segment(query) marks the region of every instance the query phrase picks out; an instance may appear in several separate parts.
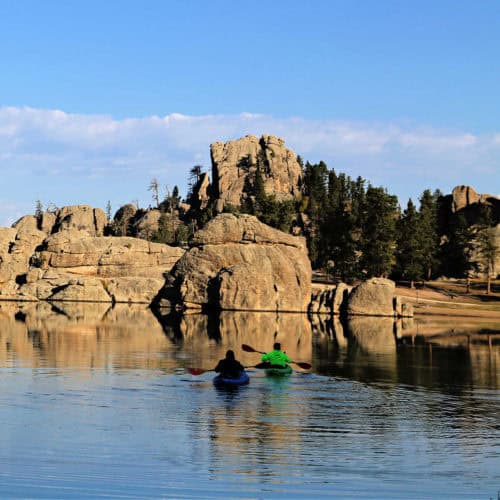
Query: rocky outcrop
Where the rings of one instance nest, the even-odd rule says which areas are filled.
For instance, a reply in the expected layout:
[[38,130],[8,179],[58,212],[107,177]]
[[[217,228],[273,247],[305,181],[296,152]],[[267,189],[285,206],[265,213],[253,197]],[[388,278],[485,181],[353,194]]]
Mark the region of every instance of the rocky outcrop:
[[13,228],[0,228],[0,294],[7,289],[10,289],[24,280],[24,276],[28,269],[31,257],[36,247],[39,246],[47,234],[37,229],[35,217],[25,217],[19,221]]
[[107,223],[107,219],[103,210],[98,208],[93,208],[87,205],[78,205],[74,206],[67,206],[60,209],[56,212],[56,220],[51,232],[57,232],[71,230],[85,231],[91,236],[103,236],[105,227]]
[[147,211],[133,223],[133,233],[139,238],[147,240],[151,240],[152,236],[158,231],[159,227],[159,223],[161,215],[161,211],[157,209],[153,209]]
[[403,303],[399,297],[395,296],[395,283],[391,280],[380,278],[372,278],[360,284],[353,288],[341,282],[333,287],[316,290],[312,295],[308,310],[309,315],[322,314],[330,315],[369,316],[385,316],[408,317],[413,316],[413,309],[411,304]]
[[243,138],[225,143],[217,142],[211,144],[212,172],[213,187],[212,193],[216,211],[220,213],[228,206],[240,207],[251,194],[256,172],[259,168],[263,183],[265,193],[274,195],[278,201],[296,198],[300,196],[300,189],[302,181],[302,173],[301,168],[294,153],[285,147],[284,140],[276,137],[264,134],[260,139],[253,135],[249,135]]
[[173,266],[178,259],[183,255],[184,251],[178,247],[173,247],[136,238],[124,237],[91,237],[81,231],[64,231],[50,236],[45,239],[42,249],[34,254],[33,258],[41,269],[45,270],[49,268],[63,273],[67,272],[79,275],[113,277],[136,276],[162,278]]
[[317,290],[312,296],[308,309],[309,313],[338,315],[344,312],[347,304],[347,299],[352,288],[344,283],[340,282],[335,287]]
[[161,304],[185,308],[200,309],[204,307],[212,307],[218,309],[276,311],[305,311],[310,300],[311,286],[311,268],[304,239],[278,231],[261,223],[254,216],[244,215],[221,214],[212,220],[192,238],[190,250],[177,262],[159,298]]
[[483,204],[492,206],[494,204],[500,202],[496,196],[489,194],[479,194],[470,186],[461,185],[454,188],[451,195],[452,199],[452,202],[451,206],[452,212],[456,212]]
[[114,216],[112,225],[113,227],[113,233],[119,236],[127,236],[131,231],[131,229],[134,223],[134,219],[138,210],[136,204],[126,204],[119,208]]
[[42,214],[38,217],[27,215],[15,223],[12,228],[0,228],[0,300],[11,300],[34,301],[40,300],[63,301],[122,302],[137,302],[150,304],[165,282],[165,276],[185,251],[180,248],[129,237],[102,237],[106,220],[103,211],[86,206],[71,206],[60,209],[53,213]]
[[44,241],[43,248],[33,254],[32,261],[36,264],[26,276],[26,283],[20,287],[19,291],[25,299],[30,297],[46,300],[65,300],[107,302],[151,302],[163,285],[165,276],[185,251],[179,248],[128,237],[92,237],[83,231],[68,230],[51,235]]

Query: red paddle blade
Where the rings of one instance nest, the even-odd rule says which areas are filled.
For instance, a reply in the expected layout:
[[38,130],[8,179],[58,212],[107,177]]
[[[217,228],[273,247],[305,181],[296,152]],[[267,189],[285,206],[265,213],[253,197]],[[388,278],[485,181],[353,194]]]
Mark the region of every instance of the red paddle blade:
[[188,370],[190,374],[195,375],[200,375],[204,373],[207,371],[199,368],[189,368]]

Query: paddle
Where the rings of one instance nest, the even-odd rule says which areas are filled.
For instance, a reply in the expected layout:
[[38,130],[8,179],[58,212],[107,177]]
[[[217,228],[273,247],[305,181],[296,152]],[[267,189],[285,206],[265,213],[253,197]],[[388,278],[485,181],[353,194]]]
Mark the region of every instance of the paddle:
[[[192,368],[188,368],[189,373],[193,375],[200,375],[207,372],[212,372],[216,371],[214,369],[210,369]],[[244,367],[245,369],[250,368],[255,368],[258,366],[254,365],[252,366],[246,366]]]
[[[244,344],[241,345],[242,349],[247,352],[253,352],[262,354],[266,354],[265,352],[259,351],[248,345]],[[295,364],[304,369],[309,369],[313,366],[310,364],[305,362],[301,362],[291,361],[291,363]]]

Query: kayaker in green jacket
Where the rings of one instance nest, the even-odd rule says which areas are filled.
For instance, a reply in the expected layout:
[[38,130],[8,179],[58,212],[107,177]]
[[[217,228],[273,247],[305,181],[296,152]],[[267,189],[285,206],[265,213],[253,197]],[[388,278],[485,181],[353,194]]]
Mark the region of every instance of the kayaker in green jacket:
[[276,342],[273,346],[273,351],[266,353],[262,355],[261,360],[264,364],[268,365],[269,368],[281,368],[286,367],[288,362],[289,363],[293,361],[287,356],[285,352],[281,351],[281,344]]

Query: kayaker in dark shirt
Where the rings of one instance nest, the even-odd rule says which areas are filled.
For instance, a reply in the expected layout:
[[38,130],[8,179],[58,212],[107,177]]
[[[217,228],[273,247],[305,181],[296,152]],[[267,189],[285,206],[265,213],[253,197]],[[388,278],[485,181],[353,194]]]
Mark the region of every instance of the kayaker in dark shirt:
[[273,346],[273,351],[262,355],[261,360],[263,362],[258,365],[259,367],[270,368],[285,368],[292,360],[287,356],[285,352],[281,351],[281,344],[276,342]]
[[227,350],[225,359],[220,360],[215,368],[215,372],[219,373],[222,377],[229,378],[238,378],[244,369],[240,362],[238,362],[235,358],[234,352],[231,350]]

